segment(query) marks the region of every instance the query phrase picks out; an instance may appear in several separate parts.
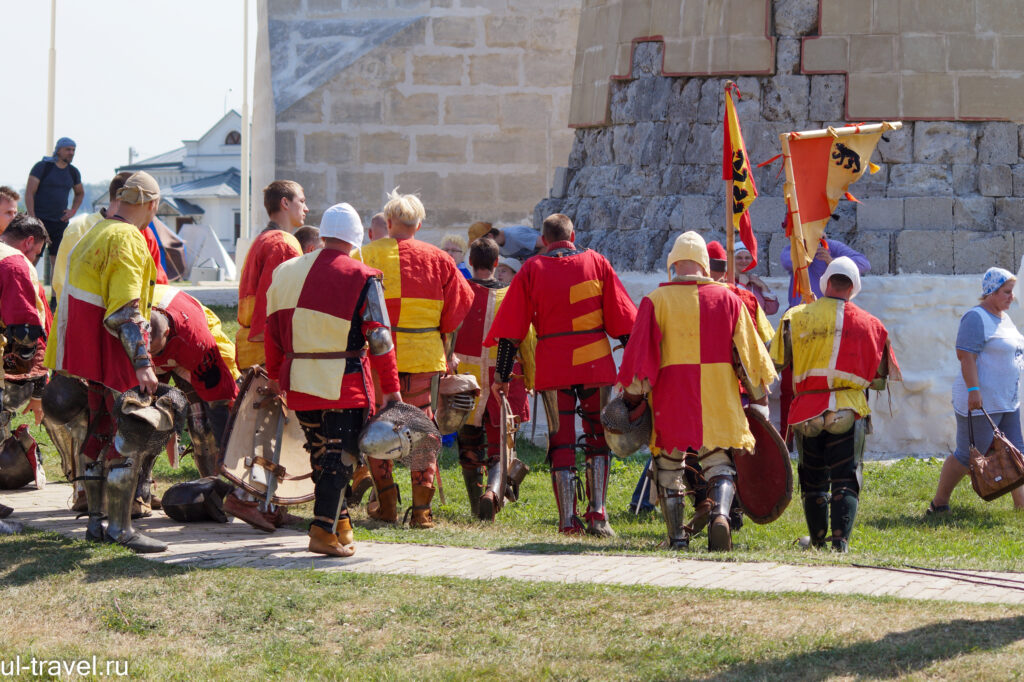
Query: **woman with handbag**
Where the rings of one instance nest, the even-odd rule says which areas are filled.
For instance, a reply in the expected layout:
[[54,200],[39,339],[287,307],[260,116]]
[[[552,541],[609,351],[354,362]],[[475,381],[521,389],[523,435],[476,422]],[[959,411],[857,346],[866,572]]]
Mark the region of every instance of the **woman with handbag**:
[[[1013,288],[1016,281],[1014,275],[1005,269],[992,267],[983,276],[981,302],[962,316],[956,341],[956,353],[961,365],[961,373],[954,382],[952,395],[957,424],[956,450],[944,461],[935,495],[928,507],[927,514],[948,513],[951,493],[959,482],[970,473],[970,452],[972,444],[981,454],[988,452],[994,438],[993,423],[1017,450],[1024,450],[1024,440],[1022,436],[1018,387],[1020,372],[1024,363],[1024,339],[1006,312],[1014,299]],[[1016,509],[1024,509],[1024,488],[1017,488],[1011,493]],[[992,419],[986,418],[983,408]]]

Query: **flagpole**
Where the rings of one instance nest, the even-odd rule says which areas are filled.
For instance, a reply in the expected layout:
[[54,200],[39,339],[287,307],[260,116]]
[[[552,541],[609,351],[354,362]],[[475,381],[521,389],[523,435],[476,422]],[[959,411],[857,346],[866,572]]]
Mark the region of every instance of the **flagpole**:
[[733,190],[734,181],[730,179],[726,183],[726,199],[725,203],[726,217],[726,253],[727,257],[726,272],[726,283],[732,286],[735,282],[734,255],[735,243],[735,228],[733,222],[734,201]]
[[[884,121],[880,123],[863,125],[845,126],[837,128],[831,127],[824,129],[805,131],[800,131],[797,135],[800,140],[814,139],[828,137],[836,138],[841,137],[846,137],[859,134],[865,134],[882,133],[894,130],[898,130],[902,128],[902,122],[898,121]],[[794,133],[787,133],[784,135],[790,135]]]
[[56,27],[56,0],[51,0],[50,44],[48,54],[48,78],[47,103],[46,154],[54,154],[55,92],[55,79],[56,57],[55,39]]
[[[797,281],[802,294],[803,303],[812,302],[815,298],[809,284],[808,265],[806,247],[803,241],[803,234],[796,191],[795,175],[792,166],[789,140],[791,133],[784,133],[779,135],[783,153],[784,168],[786,181],[783,192],[786,201],[789,220],[792,221],[791,233],[791,261],[793,269],[793,274]],[[805,133],[800,133],[800,139],[806,139]],[[799,235],[799,240],[795,240],[792,235]],[[799,249],[793,247],[799,241]],[[812,131],[816,132],[824,132],[828,135],[828,131]],[[824,137],[823,134],[816,137]]]

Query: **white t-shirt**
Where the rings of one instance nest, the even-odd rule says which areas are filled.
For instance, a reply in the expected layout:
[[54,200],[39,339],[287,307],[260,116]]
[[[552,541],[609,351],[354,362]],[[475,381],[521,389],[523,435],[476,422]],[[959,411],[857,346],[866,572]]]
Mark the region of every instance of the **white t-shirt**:
[[[1019,407],[1019,374],[1024,365],[1024,338],[1006,313],[997,317],[980,306],[976,306],[967,312],[961,319],[956,342],[956,349],[977,354],[978,379],[984,408],[990,413],[1012,412]],[[962,416],[967,416],[967,387],[961,373],[958,374],[952,388],[952,401],[955,412]]]

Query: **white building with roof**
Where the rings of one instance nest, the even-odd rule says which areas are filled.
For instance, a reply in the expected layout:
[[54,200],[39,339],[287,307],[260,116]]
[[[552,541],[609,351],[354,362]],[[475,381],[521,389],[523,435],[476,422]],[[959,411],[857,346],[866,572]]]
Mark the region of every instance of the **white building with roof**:
[[[128,171],[145,171],[154,177],[160,185],[162,198],[158,216],[173,230],[178,231],[186,224],[209,225],[228,254],[234,254],[236,241],[240,235],[240,214],[241,116],[237,111],[231,110],[197,140],[183,140],[183,146],[170,151],[117,168],[115,172]],[[105,193],[94,201],[94,206],[106,205],[107,198]]]

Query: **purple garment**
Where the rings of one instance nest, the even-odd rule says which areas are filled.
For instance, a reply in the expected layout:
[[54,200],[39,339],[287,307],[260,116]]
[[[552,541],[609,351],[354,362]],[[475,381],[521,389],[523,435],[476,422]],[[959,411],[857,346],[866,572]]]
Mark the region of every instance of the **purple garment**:
[[[870,270],[870,263],[866,257],[841,241],[827,238],[828,249],[833,259],[845,256],[853,260],[862,276]],[[790,281],[787,293],[790,307],[797,305],[801,302],[800,297],[793,294],[793,270],[790,247],[787,243],[780,256],[780,261],[785,270],[790,273]],[[822,297],[819,284],[820,279],[827,268],[827,264],[822,260],[814,259],[808,267],[808,275],[811,288],[816,297]]]

